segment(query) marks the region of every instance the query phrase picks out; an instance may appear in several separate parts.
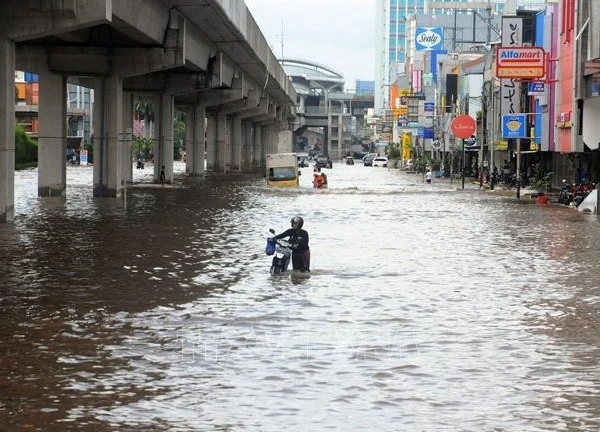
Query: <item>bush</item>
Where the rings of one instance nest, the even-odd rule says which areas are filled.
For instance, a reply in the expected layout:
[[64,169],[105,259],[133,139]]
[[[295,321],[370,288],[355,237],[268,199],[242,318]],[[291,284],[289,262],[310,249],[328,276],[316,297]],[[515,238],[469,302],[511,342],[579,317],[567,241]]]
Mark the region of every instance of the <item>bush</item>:
[[15,132],[15,169],[22,169],[37,166],[38,156],[38,149],[37,142],[31,139],[25,132],[21,126],[17,125]]
[[390,142],[386,148],[386,155],[389,160],[396,160],[400,159],[402,154],[400,143]]

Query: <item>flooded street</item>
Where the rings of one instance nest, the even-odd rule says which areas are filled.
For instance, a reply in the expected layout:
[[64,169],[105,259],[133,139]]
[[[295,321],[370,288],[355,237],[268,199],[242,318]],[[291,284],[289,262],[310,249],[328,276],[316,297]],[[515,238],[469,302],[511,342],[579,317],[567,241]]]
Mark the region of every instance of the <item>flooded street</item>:
[[[421,177],[393,170],[334,163],[327,190],[311,189],[311,168],[304,168],[299,190],[268,190],[260,177],[235,174],[201,179],[185,178],[183,165],[176,165],[174,185],[151,185],[152,167],[134,171],[134,182],[122,200],[92,198],[92,167],[68,167],[66,199],[38,199],[36,170],[16,173],[15,222],[0,225],[0,430],[79,431],[520,431],[598,431],[600,427],[600,298],[598,250],[600,227],[597,217],[564,207],[522,204],[502,193],[487,193],[441,182],[425,185]],[[281,233],[295,214],[302,215],[311,238],[311,276],[269,276],[270,257],[263,255],[269,227]]]

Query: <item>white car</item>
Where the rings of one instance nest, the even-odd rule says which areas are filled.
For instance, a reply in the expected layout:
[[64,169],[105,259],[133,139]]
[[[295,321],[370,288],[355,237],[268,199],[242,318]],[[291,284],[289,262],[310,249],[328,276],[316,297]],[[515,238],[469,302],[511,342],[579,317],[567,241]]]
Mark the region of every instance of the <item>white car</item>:
[[387,167],[388,161],[387,157],[378,156],[373,159],[372,164],[373,167]]

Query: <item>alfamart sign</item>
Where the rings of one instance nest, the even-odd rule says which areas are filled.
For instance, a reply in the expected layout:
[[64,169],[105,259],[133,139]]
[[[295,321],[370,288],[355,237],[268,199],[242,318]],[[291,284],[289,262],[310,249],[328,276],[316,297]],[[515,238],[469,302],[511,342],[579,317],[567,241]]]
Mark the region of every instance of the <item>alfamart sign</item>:
[[537,47],[513,47],[501,46],[497,48],[496,57],[496,73],[498,78],[542,78],[545,74],[546,57],[543,48]]
[[443,27],[417,27],[415,35],[415,48],[417,51],[430,50],[443,50]]

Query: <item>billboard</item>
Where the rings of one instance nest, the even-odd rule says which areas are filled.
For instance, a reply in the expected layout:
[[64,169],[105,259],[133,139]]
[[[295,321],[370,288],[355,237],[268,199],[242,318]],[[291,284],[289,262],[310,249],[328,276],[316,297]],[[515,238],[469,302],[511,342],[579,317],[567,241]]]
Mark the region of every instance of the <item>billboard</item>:
[[443,49],[443,27],[417,27],[415,34],[415,47],[416,51],[441,50]]
[[545,74],[545,65],[546,57],[543,48],[537,47],[507,47],[501,46],[497,48],[496,59],[496,74],[498,78],[543,78]]

